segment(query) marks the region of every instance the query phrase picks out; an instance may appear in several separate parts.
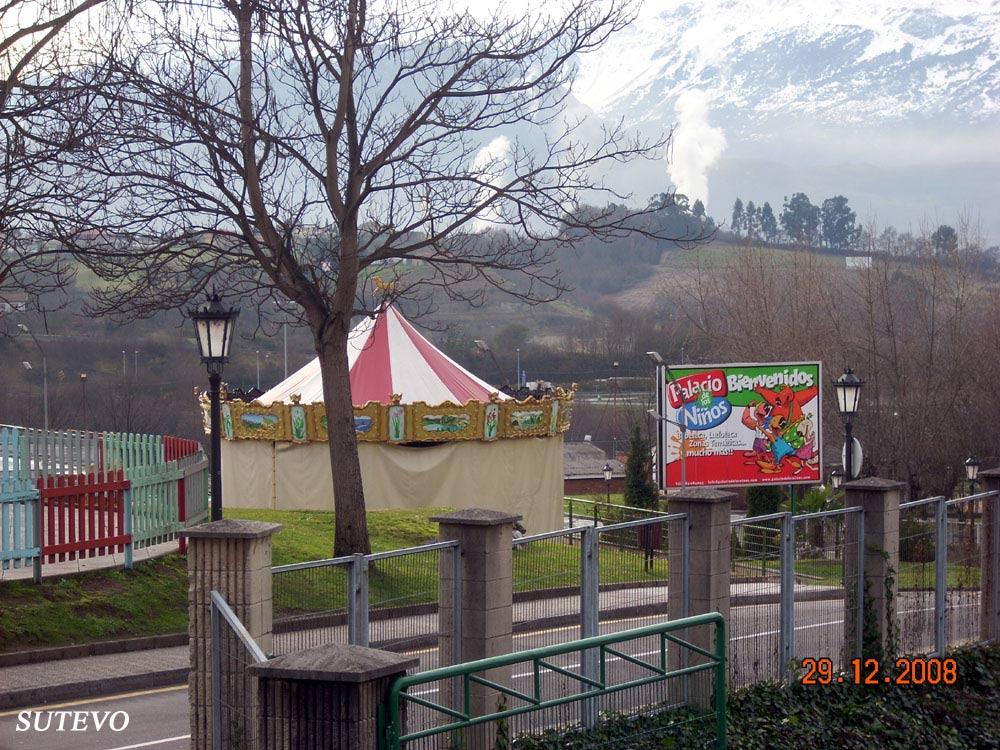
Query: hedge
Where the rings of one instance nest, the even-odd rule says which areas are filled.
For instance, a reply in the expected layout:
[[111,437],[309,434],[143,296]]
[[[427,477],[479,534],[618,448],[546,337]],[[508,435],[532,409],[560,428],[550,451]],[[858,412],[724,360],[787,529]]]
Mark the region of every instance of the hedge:
[[[728,704],[728,738],[730,750],[798,750],[802,748],[849,747],[907,750],[930,748],[937,750],[1000,749],[1000,712],[996,707],[1000,694],[1000,645],[984,645],[957,650],[951,654],[958,663],[958,682],[952,686],[854,686],[849,684],[822,686],[760,684],[731,695]],[[712,716],[695,720],[691,713],[674,711],[631,718],[618,715],[604,717],[594,731],[550,732],[514,742],[516,750],[582,750],[586,748],[617,748],[621,750],[653,750],[712,747]]]

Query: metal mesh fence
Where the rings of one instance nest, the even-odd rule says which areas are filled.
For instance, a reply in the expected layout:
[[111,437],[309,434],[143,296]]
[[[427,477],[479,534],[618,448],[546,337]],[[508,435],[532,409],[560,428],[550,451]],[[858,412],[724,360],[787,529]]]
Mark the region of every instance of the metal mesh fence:
[[212,750],[263,750],[263,744],[258,737],[257,707],[258,701],[257,680],[248,669],[251,665],[265,661],[265,656],[220,595],[213,591],[212,596],[211,688],[212,702]]
[[935,597],[937,549],[937,528],[936,519],[937,497],[900,504],[899,535],[898,616],[901,652],[905,654],[920,654],[933,652],[936,648],[935,629],[936,616]]
[[[442,565],[454,567],[458,544],[430,545],[424,548],[369,555],[366,559],[368,604],[368,645],[374,648],[417,655],[421,659],[420,670],[429,669],[438,666],[438,652],[441,620],[439,614],[439,573]],[[446,618],[445,623],[454,621]]]
[[[683,564],[683,545],[674,550],[669,549],[670,527],[672,523],[684,524],[684,520],[664,518],[626,522],[596,528],[599,562],[599,632],[609,632],[637,627],[667,617],[668,579],[672,566],[680,569]],[[683,607],[673,610],[683,616]],[[683,597],[684,591],[677,591],[677,597]]]
[[856,639],[848,643],[847,634],[860,627],[859,616],[864,596],[857,562],[861,551],[858,542],[861,511],[855,509],[792,516],[794,550],[792,636],[793,640],[792,657],[796,665],[801,665],[803,658],[829,658],[837,669],[845,669],[852,658],[858,656]]
[[514,649],[521,650],[581,638],[581,572],[582,528],[576,528],[522,537],[513,541],[513,617]]
[[348,604],[351,557],[280,566],[272,568],[273,627],[274,652],[281,655],[325,644],[348,642]]
[[945,600],[945,647],[954,647],[978,640],[980,633],[982,597],[980,593],[983,502],[987,501],[980,494],[957,499],[947,502],[946,522],[947,566]]
[[781,526],[783,513],[736,520],[732,522],[730,539],[731,579],[729,661],[729,677],[733,688],[745,687],[757,682],[780,679],[782,671],[780,648],[780,624]]

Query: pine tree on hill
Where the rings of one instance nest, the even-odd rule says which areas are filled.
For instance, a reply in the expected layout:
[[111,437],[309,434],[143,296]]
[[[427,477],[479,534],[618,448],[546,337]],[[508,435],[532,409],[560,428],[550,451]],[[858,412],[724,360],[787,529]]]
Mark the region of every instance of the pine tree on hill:
[[731,229],[735,234],[739,235],[740,231],[744,228],[745,219],[743,201],[738,197],[734,203],[732,215]]

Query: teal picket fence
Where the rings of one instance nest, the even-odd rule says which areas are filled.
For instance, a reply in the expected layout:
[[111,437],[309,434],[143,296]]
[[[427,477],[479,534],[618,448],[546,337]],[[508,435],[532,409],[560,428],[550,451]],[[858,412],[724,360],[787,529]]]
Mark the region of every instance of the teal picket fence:
[[133,543],[136,549],[172,541],[184,526],[179,514],[178,497],[178,484],[183,478],[183,470],[179,468],[176,461],[156,465],[136,466],[125,470],[126,477],[132,484],[132,529]]
[[20,440],[27,459],[27,470],[32,480],[55,474],[87,474],[100,471],[104,466],[102,434],[97,432],[74,430],[38,429],[3,424],[0,428],[9,430],[16,434]]
[[165,464],[163,441],[163,437],[155,435],[124,433],[104,433],[104,450],[103,455],[105,471],[120,468],[124,469],[127,475],[131,469],[139,467],[153,467]]
[[[113,548],[124,553],[129,562],[133,550],[173,541],[181,529],[209,519],[209,462],[197,441],[154,435],[123,433],[99,433],[68,430],[46,430],[0,425],[0,562],[3,570],[33,565],[36,579],[40,577],[41,563],[57,561],[53,553],[66,554],[63,548],[85,549],[89,557]],[[95,476],[123,476],[126,513],[120,533],[129,538],[122,551],[122,539],[115,538],[115,544],[104,544],[109,532],[94,519],[105,517],[88,497],[100,488]],[[55,529],[53,538],[43,537],[46,527],[43,518]],[[186,547],[181,539],[180,548],[183,553]]]
[[23,435],[15,429],[5,427],[0,429],[0,568],[6,569],[33,566],[36,580],[40,579],[41,554],[40,543],[40,496],[30,473],[30,464]]

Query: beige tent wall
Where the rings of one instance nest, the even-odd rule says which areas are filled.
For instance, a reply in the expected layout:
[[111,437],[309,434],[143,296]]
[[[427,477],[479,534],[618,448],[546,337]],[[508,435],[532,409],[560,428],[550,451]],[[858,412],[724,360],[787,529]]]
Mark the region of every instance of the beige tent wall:
[[[433,507],[469,508],[480,507],[520,513],[530,534],[563,527],[562,503],[563,485],[563,437],[557,436],[500,440],[494,442],[466,441],[423,447],[411,447],[365,443],[358,445],[367,506],[370,510]],[[333,511],[333,494],[327,443],[294,444],[251,440],[222,442],[224,506]]]

